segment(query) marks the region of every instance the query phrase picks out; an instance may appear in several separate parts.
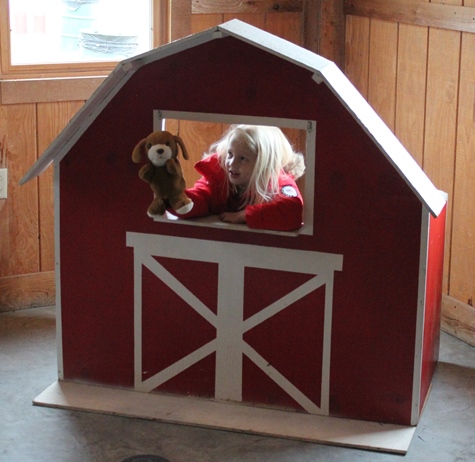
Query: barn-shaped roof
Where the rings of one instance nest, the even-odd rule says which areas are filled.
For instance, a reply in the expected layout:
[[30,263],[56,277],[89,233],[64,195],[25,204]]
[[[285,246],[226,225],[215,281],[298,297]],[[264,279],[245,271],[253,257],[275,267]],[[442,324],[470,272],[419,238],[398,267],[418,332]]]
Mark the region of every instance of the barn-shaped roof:
[[25,183],[42,173],[54,160],[60,161],[101,112],[133,75],[143,66],[208,42],[230,36],[249,44],[312,72],[315,85],[325,83],[345,108],[358,122],[363,129],[430,212],[436,217],[445,206],[445,199],[428,178],[412,157],[367,102],[334,63],[316,54],[294,44],[238,20],[232,20],[206,31],[189,36],[140,55],[122,61],[107,78],[23,178],[20,183]]

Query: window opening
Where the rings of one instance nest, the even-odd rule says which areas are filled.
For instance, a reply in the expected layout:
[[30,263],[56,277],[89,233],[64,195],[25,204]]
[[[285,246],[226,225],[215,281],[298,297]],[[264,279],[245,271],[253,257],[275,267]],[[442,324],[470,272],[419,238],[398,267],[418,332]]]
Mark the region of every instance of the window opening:
[[[291,141],[305,157],[306,170],[302,178],[297,181],[300,190],[304,201],[304,223],[301,229],[294,232],[286,232],[270,230],[260,230],[252,229],[244,225],[237,225],[221,222],[217,216],[210,216],[201,218],[181,219],[169,214],[163,217],[156,217],[155,220],[183,225],[204,226],[263,233],[280,234],[296,236],[300,234],[313,235],[313,225],[315,158],[316,138],[316,121],[312,121],[300,119],[291,119],[204,113],[196,113],[179,111],[155,110],[153,125],[155,130],[168,130],[176,134],[180,122],[203,122],[222,126],[220,134],[224,132],[229,124],[249,124],[275,126],[281,128]],[[218,139],[219,137],[200,147],[201,155],[209,149],[210,144]],[[186,145],[187,143],[186,135],[179,133]],[[187,177],[187,186],[191,187],[193,182]],[[295,143],[295,139],[303,140],[301,145]]]
[[131,56],[150,50],[152,46],[152,0],[69,0],[9,0],[10,40],[11,65],[27,65],[119,61]]

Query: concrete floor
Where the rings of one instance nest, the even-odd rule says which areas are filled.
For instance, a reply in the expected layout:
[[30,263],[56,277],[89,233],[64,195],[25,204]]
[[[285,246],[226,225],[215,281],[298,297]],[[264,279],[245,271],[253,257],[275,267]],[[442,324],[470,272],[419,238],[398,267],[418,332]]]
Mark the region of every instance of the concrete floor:
[[395,455],[250,435],[75,411],[69,411],[33,406],[32,400],[57,379],[54,308],[49,307],[0,314],[0,461],[15,462],[110,462],[120,462],[129,457],[145,454],[160,456],[172,462],[298,462],[335,461],[394,462],[398,461],[467,462],[475,461],[475,348],[468,345],[446,334],[442,334],[440,359],[429,400],[406,456]]

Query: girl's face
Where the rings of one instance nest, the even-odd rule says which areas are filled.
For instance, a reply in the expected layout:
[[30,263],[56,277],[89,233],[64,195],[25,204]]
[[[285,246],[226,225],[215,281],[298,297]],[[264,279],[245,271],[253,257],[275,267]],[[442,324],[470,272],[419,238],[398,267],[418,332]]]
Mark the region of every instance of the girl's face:
[[246,189],[249,184],[257,159],[257,155],[248,148],[246,144],[232,139],[229,145],[225,163],[227,176],[228,175],[229,182],[234,185],[240,190]]

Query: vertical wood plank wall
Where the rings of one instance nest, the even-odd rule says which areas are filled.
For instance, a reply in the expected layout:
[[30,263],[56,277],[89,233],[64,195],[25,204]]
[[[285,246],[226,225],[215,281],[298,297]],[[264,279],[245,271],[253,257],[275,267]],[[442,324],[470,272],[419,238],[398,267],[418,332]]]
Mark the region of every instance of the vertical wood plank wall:
[[55,294],[54,273],[53,184],[51,167],[39,178],[20,187],[18,183],[27,170],[36,160],[82,105],[84,101],[66,102],[4,104],[0,106],[0,166],[8,167],[8,198],[0,201],[0,312],[17,309],[53,304]]
[[[475,0],[397,0],[393,2],[379,2],[372,0],[345,0],[346,28],[345,73],[412,154],[437,187],[449,194],[444,269],[443,328],[475,345],[475,312],[473,305],[475,289],[475,158],[475,24],[466,26],[453,20],[457,15],[472,19],[475,14]],[[419,16],[412,14],[415,10],[421,12]]]
[[[171,0],[170,7],[172,40],[203,30],[233,18],[240,19],[319,53],[335,61],[400,139],[437,186],[449,194],[449,205],[444,282],[444,298],[445,322],[451,323],[455,334],[466,329],[460,319],[475,318],[472,308],[475,291],[475,187],[475,73],[475,27],[463,23],[463,17],[475,14],[475,0],[297,0],[249,2],[245,1],[229,2],[222,0]],[[51,171],[22,187],[17,182],[83,103],[83,98],[59,98],[50,102],[0,104],[0,166],[9,166],[9,199],[0,201],[0,311],[54,303],[54,270],[52,192]],[[189,150],[200,152],[220,135],[222,127],[180,123],[180,134],[187,139],[195,140],[201,148]],[[196,177],[190,161],[185,168],[190,184]]]

